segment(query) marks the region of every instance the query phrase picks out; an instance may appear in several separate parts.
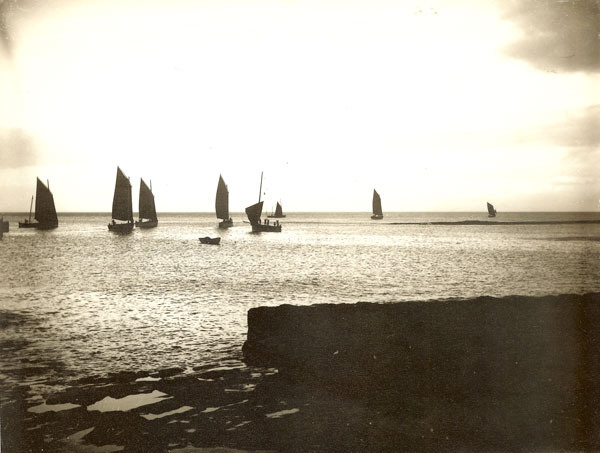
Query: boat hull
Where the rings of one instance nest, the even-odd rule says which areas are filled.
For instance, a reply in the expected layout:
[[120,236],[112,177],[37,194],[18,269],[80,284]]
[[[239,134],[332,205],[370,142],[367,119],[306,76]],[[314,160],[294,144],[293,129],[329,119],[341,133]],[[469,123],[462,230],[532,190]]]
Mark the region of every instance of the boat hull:
[[211,238],[207,236],[208,237],[199,238],[199,241],[204,244],[215,245],[219,245],[220,243],[221,237]]
[[126,223],[114,223],[108,224],[108,229],[113,232],[120,233],[128,233],[132,232],[134,226],[134,222],[130,222]]
[[18,222],[18,227],[21,228],[36,228],[36,222],[30,222],[27,220],[23,221],[25,222]]
[[277,225],[263,224],[253,224],[252,227],[252,232],[256,233],[259,232],[281,232],[281,224]]
[[233,226],[233,222],[231,218],[219,222],[218,227],[222,229],[226,229],[231,227]]
[[287,216],[284,214],[280,215],[272,215],[266,216],[269,218],[284,218]]
[[135,227],[146,229],[151,228],[157,227],[158,223],[157,219],[153,220],[148,220],[144,221],[140,220],[135,222]]
[[371,216],[371,219],[374,220],[379,220],[383,219],[383,215],[379,215],[375,214]]

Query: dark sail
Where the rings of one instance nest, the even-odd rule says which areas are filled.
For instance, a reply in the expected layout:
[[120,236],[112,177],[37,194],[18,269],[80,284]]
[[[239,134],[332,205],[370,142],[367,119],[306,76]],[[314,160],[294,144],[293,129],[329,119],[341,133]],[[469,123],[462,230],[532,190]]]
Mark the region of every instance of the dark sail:
[[58,220],[54,202],[53,196],[48,187],[46,187],[37,177],[37,182],[35,206],[35,214],[34,218],[41,224],[45,226],[58,226]]
[[263,203],[262,201],[259,202],[246,208],[245,210],[249,220],[252,225],[257,224],[260,222],[260,218],[262,213]]
[[112,208],[112,219],[127,221],[133,222],[132,200],[131,187],[129,180],[118,167]]
[[277,217],[281,217],[283,216],[282,207],[280,203],[278,202],[277,201],[275,212],[275,216]]
[[496,211],[493,205],[488,202],[487,203],[488,215],[491,217],[495,217],[496,213]]
[[156,220],[157,218],[155,205],[154,198],[153,194],[151,190],[141,178],[140,186],[139,201],[139,215],[140,219],[145,219]]
[[381,199],[378,193],[374,189],[373,196],[373,200],[372,204],[373,214],[377,216],[382,216],[383,214],[382,212]]
[[229,219],[229,212],[228,201],[229,195],[227,186],[224,181],[220,174],[217,190],[215,203],[216,217],[225,220]]

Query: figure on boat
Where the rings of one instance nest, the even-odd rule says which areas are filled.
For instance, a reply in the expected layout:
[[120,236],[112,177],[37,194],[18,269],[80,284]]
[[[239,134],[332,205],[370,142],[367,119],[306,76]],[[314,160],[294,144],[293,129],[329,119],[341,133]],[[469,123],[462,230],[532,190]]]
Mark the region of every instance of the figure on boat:
[[281,225],[278,220],[276,224],[270,225],[268,219],[261,223],[261,217],[263,205],[263,200],[261,202],[263,173],[261,171],[261,182],[259,192],[259,202],[246,208],[245,211],[252,227],[252,232],[281,232]]

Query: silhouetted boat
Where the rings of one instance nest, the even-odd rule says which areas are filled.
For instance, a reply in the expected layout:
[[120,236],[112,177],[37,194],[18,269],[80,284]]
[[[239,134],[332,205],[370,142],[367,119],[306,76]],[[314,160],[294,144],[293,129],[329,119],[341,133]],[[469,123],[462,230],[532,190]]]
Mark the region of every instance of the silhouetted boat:
[[221,238],[219,237],[212,238],[207,236],[206,237],[200,238],[199,239],[201,243],[206,244],[215,245],[219,245],[220,243]]
[[275,212],[273,215],[269,215],[268,218],[284,218],[287,216],[283,214],[281,203],[277,202]]
[[220,174],[216,195],[215,204],[216,216],[218,219],[222,219],[218,226],[223,229],[231,227],[234,224],[229,214],[229,205],[228,201],[229,195],[228,188]]
[[141,228],[151,228],[156,227],[158,223],[154,198],[151,187],[148,187],[141,177],[140,182],[139,205],[139,220],[135,222],[135,226]]
[[277,221],[273,224],[269,224],[268,219],[265,219],[264,223],[261,222],[261,218],[263,203],[261,200],[263,174],[261,173],[261,182],[259,192],[259,202],[246,208],[245,211],[252,226],[252,232],[281,232],[281,224]]
[[495,209],[493,205],[488,202],[487,203],[488,217],[496,217],[496,215],[497,211]]
[[373,214],[370,219],[377,220],[383,219],[383,216],[381,203],[381,199],[379,195],[375,189],[374,189],[373,193],[373,197],[372,206]]
[[[132,206],[132,200],[131,185],[129,180],[118,166],[112,208],[112,222],[108,224],[108,229],[111,231],[123,233],[128,233],[133,230],[134,224]],[[124,221],[127,223],[117,223],[116,220]]]
[[38,177],[37,179],[36,193],[35,200],[35,211],[34,218],[38,222],[31,222],[31,211],[33,204],[33,196],[30,208],[30,217],[22,222],[19,222],[19,228],[35,228],[43,230],[58,228],[58,220],[54,202],[53,196],[49,189],[49,185],[45,186]]

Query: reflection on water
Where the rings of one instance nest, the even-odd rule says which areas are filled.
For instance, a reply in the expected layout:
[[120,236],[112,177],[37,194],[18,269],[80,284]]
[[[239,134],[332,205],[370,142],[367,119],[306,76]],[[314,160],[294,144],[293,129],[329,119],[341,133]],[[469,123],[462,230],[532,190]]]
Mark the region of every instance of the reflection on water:
[[[240,215],[234,216],[235,227],[218,231],[214,215],[181,214],[161,215],[159,227],[123,236],[109,233],[106,228],[107,215],[63,215],[58,230],[46,231],[11,229],[0,245],[4,269],[0,287],[0,340],[4,352],[0,360],[0,381],[10,385],[25,382],[39,389],[64,385],[65,380],[142,369],[150,377],[155,370],[176,367],[188,370],[201,366],[237,367],[246,330],[247,309],[262,305],[368,301],[381,302],[488,295],[499,296],[516,294],[535,295],[600,291],[600,241],[578,239],[600,237],[600,225],[438,226],[434,225],[391,225],[386,222],[488,220],[485,213],[465,214],[391,213],[381,222],[372,222],[367,214],[290,214],[284,221],[282,234],[252,234]],[[502,213],[502,220],[564,220],[599,218],[598,214],[540,213]],[[197,237],[221,235],[221,247],[202,247]]]
[[101,400],[87,407],[87,411],[111,412],[112,411],[126,411],[143,406],[157,403],[166,399],[172,398],[161,392],[156,390],[150,393],[146,393],[131,395],[121,398],[116,399],[108,396]]

